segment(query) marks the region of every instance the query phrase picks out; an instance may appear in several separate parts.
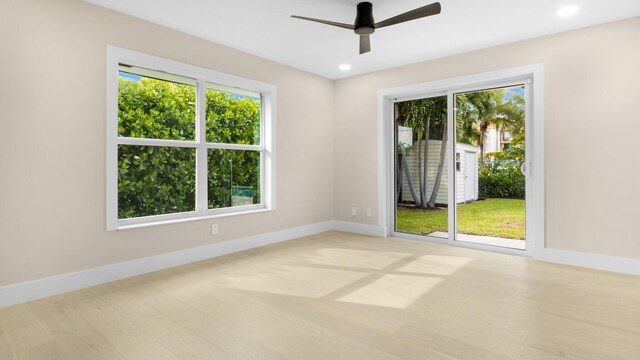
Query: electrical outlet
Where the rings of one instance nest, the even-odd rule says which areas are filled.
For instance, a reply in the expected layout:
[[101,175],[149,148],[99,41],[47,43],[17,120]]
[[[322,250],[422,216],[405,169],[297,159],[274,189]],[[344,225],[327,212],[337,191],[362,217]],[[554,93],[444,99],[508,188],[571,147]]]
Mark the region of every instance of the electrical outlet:
[[351,215],[353,216],[357,216],[357,209],[356,207],[352,207],[351,211]]
[[211,234],[213,235],[217,235],[218,233],[218,224],[212,224],[211,227]]
[[372,216],[372,210],[371,208],[367,208],[367,217],[371,218]]

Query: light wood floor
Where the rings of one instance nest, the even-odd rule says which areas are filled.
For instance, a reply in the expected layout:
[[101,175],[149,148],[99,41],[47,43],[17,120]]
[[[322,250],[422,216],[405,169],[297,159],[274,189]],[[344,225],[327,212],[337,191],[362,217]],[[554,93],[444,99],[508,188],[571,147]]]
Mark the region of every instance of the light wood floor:
[[299,359],[640,359],[640,278],[537,262],[524,258],[404,240],[377,238],[334,232],[329,232],[264,248],[214,259],[49,298],[0,309],[0,359]]

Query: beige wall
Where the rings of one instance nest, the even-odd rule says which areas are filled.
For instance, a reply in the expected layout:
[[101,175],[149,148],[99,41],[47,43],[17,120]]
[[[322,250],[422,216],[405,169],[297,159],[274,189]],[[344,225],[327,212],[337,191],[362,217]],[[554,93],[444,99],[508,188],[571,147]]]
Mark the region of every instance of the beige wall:
[[[333,219],[334,135],[332,81],[76,0],[2,0],[0,18],[0,146],[0,286],[7,285],[246,236],[325,221]],[[105,226],[105,74],[107,44],[113,45],[270,83],[277,85],[277,210],[267,213],[107,233]],[[215,238],[210,235],[210,223],[219,222],[220,234]]]
[[545,162],[546,239],[548,247],[635,258],[640,258],[640,233],[636,226],[640,212],[640,159],[636,150],[640,131],[640,93],[637,86],[640,82],[640,17],[628,20],[435,60],[337,81],[334,93],[336,117],[336,170],[335,203],[337,220],[377,224],[377,215],[370,219],[360,216],[355,219],[350,216],[351,206],[377,209],[377,90],[382,89],[544,62],[545,72]]

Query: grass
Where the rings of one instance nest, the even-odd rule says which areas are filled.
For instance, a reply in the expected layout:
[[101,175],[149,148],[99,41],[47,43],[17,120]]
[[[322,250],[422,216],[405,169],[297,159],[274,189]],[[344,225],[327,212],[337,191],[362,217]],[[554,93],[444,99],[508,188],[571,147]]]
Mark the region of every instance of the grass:
[[[514,199],[487,199],[467,204],[458,204],[458,232],[465,234],[490,236],[511,239],[525,239],[525,201]],[[399,206],[397,213],[397,231],[402,232],[424,235],[437,231],[447,232],[448,209],[429,210]]]

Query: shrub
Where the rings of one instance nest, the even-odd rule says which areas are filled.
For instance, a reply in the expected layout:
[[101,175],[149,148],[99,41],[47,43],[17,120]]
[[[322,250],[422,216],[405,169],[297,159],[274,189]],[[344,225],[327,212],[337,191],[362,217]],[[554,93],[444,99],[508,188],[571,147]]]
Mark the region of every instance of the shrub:
[[479,183],[479,193],[480,197],[489,198],[500,198],[525,199],[525,177],[520,170],[521,161],[506,160],[498,161],[485,162],[484,167],[480,169],[478,177]]

